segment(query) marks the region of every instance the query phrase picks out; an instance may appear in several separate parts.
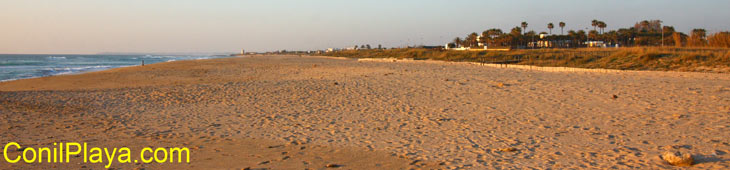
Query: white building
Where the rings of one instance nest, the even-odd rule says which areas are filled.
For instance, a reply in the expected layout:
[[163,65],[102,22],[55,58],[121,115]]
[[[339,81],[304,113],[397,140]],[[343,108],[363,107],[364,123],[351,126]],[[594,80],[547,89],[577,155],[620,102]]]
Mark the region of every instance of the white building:
[[480,35],[478,36],[477,37],[478,46],[479,46],[485,47],[486,50],[486,48],[485,44],[483,43],[482,42],[482,38],[484,38]]
[[587,47],[606,47],[606,43],[605,43],[602,41],[586,41],[585,43]]

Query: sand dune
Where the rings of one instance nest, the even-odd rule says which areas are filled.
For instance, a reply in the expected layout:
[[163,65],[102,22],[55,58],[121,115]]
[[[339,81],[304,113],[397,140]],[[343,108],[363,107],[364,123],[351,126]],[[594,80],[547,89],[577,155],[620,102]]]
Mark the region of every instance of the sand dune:
[[[730,169],[730,76],[723,74],[665,72],[548,72],[520,69],[487,67],[465,63],[427,62],[374,62],[318,57],[273,56],[171,62],[75,75],[57,76],[0,83],[0,134],[3,144],[12,141],[31,146],[46,146],[54,142],[72,141],[85,142],[107,147],[182,146],[194,148],[191,164],[114,164],[112,168],[174,168],[191,169],[210,168],[233,169],[249,168],[300,169],[327,169],[326,164],[342,165],[341,169],[408,169],[412,168],[475,169],[571,168],[590,169],[673,169],[658,158],[663,152],[677,150],[694,154],[698,163],[689,168],[702,169]],[[99,169],[101,164],[9,164],[2,162],[0,169],[90,168]]]

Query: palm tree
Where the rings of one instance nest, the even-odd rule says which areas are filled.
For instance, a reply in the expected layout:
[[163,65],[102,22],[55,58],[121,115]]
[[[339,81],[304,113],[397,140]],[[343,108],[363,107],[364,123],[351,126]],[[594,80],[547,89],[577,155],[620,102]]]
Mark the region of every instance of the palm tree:
[[515,27],[511,29],[510,34],[515,37],[517,37],[521,35],[523,31],[520,27]]
[[693,29],[692,31],[692,35],[693,35],[699,38],[704,38],[706,35],[706,30],[704,29]]
[[481,43],[485,45],[487,44],[490,38],[489,36],[489,32],[490,31],[486,30],[482,32],[480,36],[482,37],[479,39],[479,43]]
[[492,28],[483,32],[483,38],[487,46],[491,46],[495,43],[495,39],[504,33],[502,31],[501,29]]
[[472,32],[474,33],[469,34],[465,40],[465,42],[463,43],[465,43],[467,47],[473,47],[477,46],[477,37],[479,36],[476,32]]
[[706,36],[706,30],[704,29],[693,29],[690,36],[690,40],[689,41],[691,46],[700,47],[705,45],[706,43],[706,41],[704,40]]
[[595,41],[599,40],[599,32],[595,30],[591,30],[590,32],[589,30],[588,37],[589,39],[593,41]]
[[547,27],[550,31],[550,34],[552,34],[552,30],[554,27],[553,23],[548,23]]
[[599,21],[595,19],[591,21],[591,26],[595,27],[594,28],[595,31],[598,24]]
[[627,29],[628,28],[622,28],[617,30],[620,41],[622,44],[622,46],[633,46],[635,43],[634,39],[636,36],[637,32],[635,28],[631,28]]
[[586,32],[583,30],[579,30],[576,32],[579,42],[583,42],[587,40]]
[[597,26],[600,28],[601,32],[601,34],[605,33],[604,29],[608,26],[607,25],[605,22],[601,21],[599,21]]
[[494,38],[504,33],[502,31],[501,29],[493,28],[491,29],[490,29],[486,31],[488,35],[490,38]]
[[523,35],[524,33],[524,32],[528,26],[528,23],[524,21],[521,23],[521,24]]
[[461,45],[462,41],[460,37],[456,37],[453,41],[453,42],[456,46],[457,47]]
[[571,41],[571,46],[573,46],[577,45],[578,41],[578,39],[577,32],[576,32],[573,30],[569,30],[567,35]]
[[523,43],[521,43],[523,37],[522,34],[524,31],[518,26],[513,28],[512,28],[510,32],[510,36],[511,42],[510,40],[510,45],[519,46]]
[[559,26],[561,29],[561,36],[563,34],[563,30],[566,25],[566,23],[565,22],[561,22],[560,21]]
[[652,24],[648,21],[646,20],[643,21],[641,21],[639,25],[641,26],[641,30],[639,30],[643,32],[647,32],[651,31],[651,28],[648,27]]

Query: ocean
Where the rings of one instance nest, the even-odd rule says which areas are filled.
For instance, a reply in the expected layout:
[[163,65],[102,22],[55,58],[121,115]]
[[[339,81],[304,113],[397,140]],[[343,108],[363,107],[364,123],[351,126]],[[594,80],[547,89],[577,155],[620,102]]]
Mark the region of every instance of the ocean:
[[141,65],[142,61],[146,64],[150,64],[182,60],[211,59],[209,58],[223,58],[228,56],[195,56],[173,55],[45,55],[5,54],[0,54],[0,81],[9,81],[14,80],[68,74],[75,74],[85,72],[104,70],[114,68]]

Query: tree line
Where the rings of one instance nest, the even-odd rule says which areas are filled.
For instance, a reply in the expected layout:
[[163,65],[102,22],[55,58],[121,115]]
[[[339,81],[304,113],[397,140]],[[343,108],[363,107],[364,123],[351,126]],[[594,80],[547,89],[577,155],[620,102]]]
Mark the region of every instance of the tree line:
[[[686,47],[730,47],[730,32],[720,32],[708,35],[706,30],[700,28],[694,29],[688,34],[676,31],[673,26],[663,26],[661,20],[646,20],[638,22],[632,27],[628,28],[621,28],[617,30],[604,30],[608,26],[604,21],[592,20],[591,25],[594,29],[587,32],[583,30],[570,30],[564,35],[565,22],[559,22],[560,34],[553,34],[552,32],[555,27],[554,23],[548,23],[547,28],[550,32],[544,32],[526,31],[529,26],[527,22],[523,22],[519,25],[505,32],[497,28],[492,28],[484,31],[480,34],[474,32],[463,38],[457,36],[449,46],[455,47],[464,47],[477,48],[481,46],[494,47],[508,47],[525,48],[529,42],[534,42],[538,40],[544,40],[558,42],[564,47],[585,47],[584,41],[601,41],[607,44],[617,44],[620,46],[663,46]],[[548,35],[541,38],[539,34]]]

